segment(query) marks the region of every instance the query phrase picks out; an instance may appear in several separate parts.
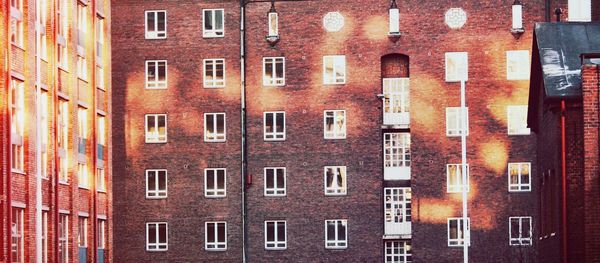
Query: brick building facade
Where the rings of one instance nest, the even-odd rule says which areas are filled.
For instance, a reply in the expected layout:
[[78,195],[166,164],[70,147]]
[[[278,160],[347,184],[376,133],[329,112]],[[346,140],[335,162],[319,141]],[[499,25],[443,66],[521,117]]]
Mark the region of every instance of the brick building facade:
[[[115,149],[115,257],[124,261],[183,261],[266,262],[407,262],[456,262],[462,258],[461,203],[461,133],[467,131],[470,240],[470,259],[474,262],[535,262],[538,232],[538,186],[532,175],[537,174],[536,137],[525,127],[533,22],[551,20],[557,3],[538,0],[523,5],[523,32],[511,29],[511,1],[490,2],[448,1],[394,2],[400,12],[399,31],[388,24],[391,1],[360,1],[279,1],[275,2],[199,1],[117,1],[113,3],[113,85],[113,109],[124,114],[113,118]],[[467,78],[468,129],[461,128],[460,80]]]
[[102,0],[69,1],[65,0],[11,0],[0,3],[1,16],[0,51],[2,80],[0,84],[0,106],[2,110],[0,125],[0,169],[2,173],[0,184],[1,203],[0,210],[0,262],[112,262],[112,252],[111,133],[109,128],[111,124],[110,31],[110,1]]

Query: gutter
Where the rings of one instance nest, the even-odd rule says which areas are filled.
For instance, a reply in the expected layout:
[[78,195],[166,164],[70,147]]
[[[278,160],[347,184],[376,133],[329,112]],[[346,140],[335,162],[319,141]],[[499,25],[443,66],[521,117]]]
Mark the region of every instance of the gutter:
[[563,255],[562,262],[567,263],[568,261],[567,224],[567,202],[566,171],[567,167],[566,162],[566,105],[565,100],[561,100],[561,163],[562,185],[562,245]]

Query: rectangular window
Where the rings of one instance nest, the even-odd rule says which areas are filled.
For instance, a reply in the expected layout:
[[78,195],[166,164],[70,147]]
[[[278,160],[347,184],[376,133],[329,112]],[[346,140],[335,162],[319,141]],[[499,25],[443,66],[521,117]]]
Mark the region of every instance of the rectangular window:
[[97,18],[96,25],[96,58],[100,63],[103,59],[104,49],[104,40],[105,42],[104,35],[104,20],[103,18],[98,16]]
[[57,138],[58,142],[59,168],[59,178],[60,182],[68,182],[68,155],[67,153],[68,149],[68,138],[69,140],[68,129],[69,125],[68,120],[69,111],[68,110],[68,102],[60,99],[58,107],[58,133]]
[[410,133],[384,133],[384,163],[385,167],[410,167],[411,162],[410,139]]
[[146,199],[162,199],[167,197],[167,170],[163,169],[157,170],[146,170]]
[[384,125],[408,125],[410,122],[409,114],[410,104],[410,91],[409,87],[410,82],[410,78],[383,78],[383,90],[384,96],[383,100],[384,104]]
[[446,52],[445,55],[445,78],[446,82],[459,82],[463,80],[466,81],[468,80],[468,52]]
[[325,249],[343,249],[347,248],[348,241],[347,232],[347,220],[325,220]]
[[508,118],[507,122],[508,132],[509,135],[530,135],[530,128],[527,127],[527,116],[528,106],[523,105],[521,106],[507,106],[507,114]]
[[226,168],[210,168],[204,170],[205,176],[205,197],[226,197]]
[[145,11],[145,39],[165,39],[167,36],[167,14],[165,10],[154,10],[150,11]]
[[150,222],[146,224],[146,251],[168,251],[168,226],[166,222]]
[[265,249],[270,250],[282,250],[287,248],[287,240],[286,225],[286,221],[265,221]]
[[408,263],[412,262],[412,247],[410,241],[385,241],[385,263]]
[[204,67],[204,88],[218,88],[225,87],[225,59],[203,59]]
[[167,60],[150,60],[146,62],[146,78],[145,89],[167,89]]
[[344,84],[346,81],[346,61],[344,55],[337,55],[333,56],[323,56],[323,78],[324,84]]
[[506,61],[507,79],[510,80],[528,80],[530,76],[530,71],[529,50],[513,50],[511,51],[506,51],[506,57],[507,63]]
[[527,162],[522,163],[508,163],[509,177],[509,192],[520,192],[524,191],[526,192],[531,191],[531,176],[530,178],[531,170],[531,164]]
[[266,196],[286,196],[286,167],[276,167],[274,168],[264,168],[264,185],[265,183],[264,194]]
[[[469,134],[469,126],[468,111],[468,107],[464,108],[464,113],[461,107],[446,107],[446,134],[448,137],[461,136],[464,132],[465,136]],[[463,127],[463,117],[466,124],[466,127]]]
[[268,27],[269,29],[268,36],[274,37],[279,35],[278,32],[278,13],[276,12],[269,12],[268,15]]
[[11,43],[17,46],[21,47],[23,46],[24,32],[23,21],[24,17],[23,12],[23,0],[10,0],[10,39]]
[[88,246],[87,235],[88,237],[88,219],[89,218],[80,216],[78,222],[78,247],[82,247],[87,248]]
[[591,14],[591,0],[568,0],[568,20],[571,22],[591,22],[592,15]]
[[98,222],[98,228],[97,239],[98,249],[105,249],[106,245],[106,220],[102,219],[99,219]]
[[78,78],[82,79],[83,80],[87,80],[87,61],[85,57],[81,56],[77,56],[77,68]]
[[40,38],[40,45],[39,54],[41,59],[46,60],[48,59],[48,45],[46,32],[47,20],[47,5],[48,0],[40,0],[37,9],[38,7],[37,14],[38,12],[37,19],[37,29],[39,29],[41,37]]
[[88,25],[87,20],[88,20],[87,15],[87,6],[78,3],[77,8],[78,13],[77,16],[78,42],[78,46],[84,49],[86,48],[87,29]]
[[167,143],[167,114],[146,114],[145,117],[145,143]]
[[97,168],[96,177],[97,178],[96,185],[97,191],[102,192],[106,192],[106,179],[105,170],[101,168]]
[[87,138],[87,134],[88,130],[87,125],[87,110],[84,108],[78,108],[78,153],[82,154],[86,154]]
[[97,159],[102,160],[104,160],[104,154],[106,146],[106,119],[103,115],[98,115],[97,118]]
[[227,227],[226,222],[205,222],[205,250],[210,250],[214,251],[225,250],[227,249]]
[[68,21],[68,0],[58,0],[58,3],[56,13],[56,19],[57,27],[56,25],[57,33],[57,39],[58,49],[57,58],[59,67],[67,70],[68,64],[68,56],[67,43],[69,26]]
[[224,9],[203,9],[203,37],[205,38],[224,37]]
[[11,117],[12,149],[11,148],[13,158],[12,163],[12,170],[18,172],[24,172],[24,150],[23,141],[25,120],[24,99],[24,85],[22,81],[12,78],[10,84],[11,91],[10,98]]
[[222,142],[226,141],[226,117],[225,113],[204,113],[204,141],[209,142]]
[[20,263],[25,262],[24,257],[24,209],[20,208],[12,207],[12,224],[11,231],[12,237],[11,244],[12,262],[18,262]]
[[325,190],[324,188],[325,195],[346,195],[347,189],[346,180],[347,182],[346,166],[324,166],[324,180]]
[[324,139],[346,139],[346,110],[325,110],[324,113]]
[[286,136],[285,125],[285,112],[279,111],[281,112],[264,112],[264,141],[280,141],[285,140]]
[[400,188],[384,188],[385,196],[385,223],[402,223],[411,222],[411,207],[412,193],[411,188],[404,187]]
[[532,245],[532,217],[509,217],[509,236],[510,234],[509,244],[512,246],[528,246]]
[[40,127],[41,135],[41,174],[42,178],[46,179],[48,178],[49,160],[48,158],[49,154],[49,134],[50,130],[49,127],[49,123],[48,108],[49,110],[48,101],[48,93],[42,90],[40,98],[40,123],[38,127]]
[[47,211],[43,211],[42,214],[42,263],[47,263],[49,258],[48,255],[49,255],[48,250],[48,216],[49,212]]
[[89,178],[87,169],[87,165],[84,163],[78,163],[77,166],[78,179],[79,183],[79,187],[82,188],[88,189],[89,187]]
[[285,57],[264,57],[263,60],[263,86],[285,86]]
[[[463,246],[465,239],[470,247],[470,218],[467,218],[467,229],[468,230],[464,231],[463,222],[463,218],[448,218],[448,247],[454,247]],[[466,236],[465,234],[466,231]]]
[[470,191],[469,184],[469,167],[467,163],[466,167],[466,171],[467,181],[463,184],[462,171],[461,173],[462,168],[462,164],[447,164],[447,193],[461,193],[464,187],[466,187],[466,192]]
[[65,263],[69,262],[69,246],[68,248],[69,241],[68,243],[69,235],[68,214],[60,214],[59,217],[59,224],[58,228],[59,240],[59,262],[61,263]]

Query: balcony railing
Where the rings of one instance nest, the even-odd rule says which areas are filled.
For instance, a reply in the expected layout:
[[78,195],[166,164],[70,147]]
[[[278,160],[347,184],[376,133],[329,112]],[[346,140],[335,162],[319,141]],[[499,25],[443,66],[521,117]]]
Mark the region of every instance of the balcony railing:
[[399,235],[404,236],[411,235],[412,231],[412,229],[411,222],[403,222],[399,223],[395,222],[385,222],[385,235]]
[[411,170],[410,166],[401,166],[397,167],[385,167],[384,170],[384,180],[410,180],[411,178]]
[[410,117],[409,112],[390,113],[384,112],[384,120],[383,118],[384,125],[388,125],[399,126],[408,128],[410,124]]

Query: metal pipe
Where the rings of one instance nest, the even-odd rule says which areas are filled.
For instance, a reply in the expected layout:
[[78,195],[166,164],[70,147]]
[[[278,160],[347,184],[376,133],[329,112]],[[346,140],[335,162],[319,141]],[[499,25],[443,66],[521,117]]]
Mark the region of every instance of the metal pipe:
[[96,71],[97,67],[96,54],[97,50],[96,39],[97,30],[96,25],[97,20],[96,1],[91,1],[92,17],[91,19],[92,23],[91,38],[88,33],[88,39],[92,39],[92,66],[93,64],[92,73],[92,79],[91,83],[92,87],[92,122],[92,174],[94,175],[92,181],[92,213],[91,217],[92,221],[92,235],[93,239],[92,244],[92,262],[97,262],[97,240],[98,242],[97,233],[98,235],[97,226],[97,175],[98,177],[97,170],[97,131],[97,86]]
[[462,222],[463,244],[463,263],[469,263],[469,253],[468,248],[470,244],[470,231],[468,221],[468,216],[467,201],[468,197],[467,190],[468,180],[467,173],[468,175],[467,166],[467,155],[466,134],[468,130],[467,116],[468,116],[466,105],[466,87],[465,80],[461,80],[461,111],[460,115],[461,121],[461,162],[462,170],[461,168],[462,186]]
[[41,135],[42,131],[40,130],[41,114],[42,110],[40,105],[41,99],[41,44],[42,30],[46,30],[39,23],[43,11],[40,1],[35,1],[36,18],[35,23],[35,37],[36,67],[35,72],[36,76],[35,81],[35,116],[36,114],[35,131],[36,150],[35,152],[36,178],[35,201],[36,199],[35,214],[35,252],[36,262],[42,262],[42,188],[41,169],[42,165],[41,160]]
[[563,254],[562,263],[568,263],[567,228],[567,204],[566,169],[567,169],[566,164],[566,107],[565,100],[561,100],[561,154],[562,192],[562,244]]
[[246,146],[246,101],[245,64],[245,36],[246,38],[245,29],[245,0],[240,0],[240,60],[241,104],[241,124],[240,122],[241,128],[241,193],[242,231],[242,262],[247,262],[246,254],[247,240],[246,226],[247,222],[246,191],[246,179],[247,169]]
[[12,254],[9,248],[12,241],[12,233],[11,229],[12,221],[12,197],[11,193],[12,169],[12,123],[11,94],[11,79],[10,75],[11,69],[11,61],[10,63],[11,53],[10,25],[11,7],[10,0],[6,0],[6,5],[7,10],[6,15],[6,38],[7,52],[5,62],[6,60],[6,81],[5,79],[7,94],[7,120],[6,124],[7,130],[7,140],[9,147],[7,154],[6,181],[6,199],[5,203],[6,207],[6,229],[7,235],[6,246],[4,246],[2,250],[7,249],[6,254],[6,262],[12,262]]
[[[53,183],[54,205],[53,209],[54,217],[54,229],[53,233],[54,253],[54,262],[59,262],[59,220],[60,216],[59,211],[59,182],[60,164],[58,146],[58,136],[60,136],[58,126],[58,114],[60,105],[58,97],[58,93],[59,89],[58,84],[58,48],[60,47],[56,44],[52,47],[54,51],[52,55],[53,61],[52,65],[53,71],[53,116],[54,132],[55,136],[53,136],[54,150],[54,174]],[[60,22],[55,20],[55,23],[53,27],[53,42],[57,43],[58,35],[57,27],[60,26]],[[57,10],[61,0],[53,1],[53,10],[52,14],[56,15]],[[65,15],[61,13],[61,18]],[[64,12],[62,9],[61,12]]]

